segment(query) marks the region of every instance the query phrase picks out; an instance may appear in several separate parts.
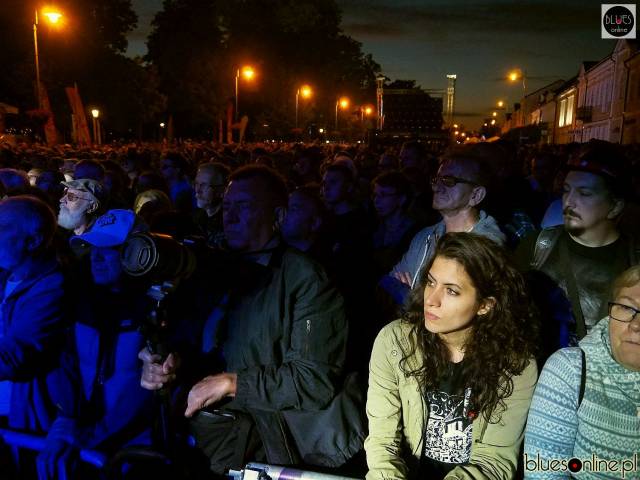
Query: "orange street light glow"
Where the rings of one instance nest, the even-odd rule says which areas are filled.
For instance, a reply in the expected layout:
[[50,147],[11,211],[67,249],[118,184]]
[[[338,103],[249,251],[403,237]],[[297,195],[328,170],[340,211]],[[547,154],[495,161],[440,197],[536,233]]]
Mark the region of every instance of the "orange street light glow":
[[366,106],[364,110],[364,112],[367,116],[368,115],[372,114],[373,110],[374,109],[370,106]]
[[246,66],[242,67],[241,72],[242,76],[247,80],[252,80],[255,75],[255,73],[254,69],[250,66]]
[[314,93],[309,85],[304,85],[300,87],[300,94],[301,94],[303,98],[308,98]]
[[516,70],[515,70],[511,72],[510,72],[508,76],[509,80],[513,82],[517,81],[520,77],[520,72]]
[[492,121],[491,119],[491,125],[495,125],[496,122],[494,118]]
[[348,108],[349,104],[350,103],[348,98],[344,97],[343,97],[339,100],[339,104],[342,109],[344,109]]
[[500,109],[501,108],[504,106],[504,103],[501,99],[500,101],[498,101],[497,105]]
[[492,114],[493,117],[496,117],[497,116],[497,112],[495,111],[493,111]]
[[93,109],[92,108],[91,113],[93,117],[93,118],[97,118],[99,117],[99,113],[100,113],[98,109]]
[[51,9],[46,9],[44,10],[43,11],[43,16],[47,18],[50,23],[55,24],[59,22],[62,17],[62,13],[59,12]]

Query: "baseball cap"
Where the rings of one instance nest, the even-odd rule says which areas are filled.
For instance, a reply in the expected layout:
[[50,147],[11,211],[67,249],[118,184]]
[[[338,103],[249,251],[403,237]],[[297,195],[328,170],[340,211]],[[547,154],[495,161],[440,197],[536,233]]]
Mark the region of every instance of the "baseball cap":
[[77,190],[91,194],[95,199],[96,201],[100,202],[104,201],[106,194],[105,190],[101,183],[93,179],[85,178],[81,179],[77,179],[69,181],[64,181],[60,183],[67,188],[72,188]]
[[617,145],[605,141],[591,140],[575,155],[570,158],[565,167],[565,171],[582,171],[602,176],[614,181],[621,181],[624,175],[625,159],[620,149]]
[[112,209],[97,219],[89,231],[80,235],[71,237],[70,244],[73,250],[77,252],[81,252],[93,246],[100,247],[111,247],[118,246],[124,243],[134,226],[136,218],[135,214],[132,210],[118,209]]

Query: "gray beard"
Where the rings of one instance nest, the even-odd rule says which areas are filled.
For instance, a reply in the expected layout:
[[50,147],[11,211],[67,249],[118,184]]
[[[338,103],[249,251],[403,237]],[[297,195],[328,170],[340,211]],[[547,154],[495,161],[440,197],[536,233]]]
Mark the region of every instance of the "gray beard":
[[72,214],[68,209],[61,207],[58,217],[58,225],[65,229],[73,231],[85,223],[85,211],[76,212]]

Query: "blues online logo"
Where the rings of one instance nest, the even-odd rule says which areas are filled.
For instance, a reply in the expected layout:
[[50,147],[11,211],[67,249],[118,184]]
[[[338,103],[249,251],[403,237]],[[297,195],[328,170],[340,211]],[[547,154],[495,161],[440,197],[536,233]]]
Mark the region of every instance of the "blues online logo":
[[635,20],[636,12],[636,4],[602,4],[602,8],[601,31],[603,39],[636,39],[636,24]]

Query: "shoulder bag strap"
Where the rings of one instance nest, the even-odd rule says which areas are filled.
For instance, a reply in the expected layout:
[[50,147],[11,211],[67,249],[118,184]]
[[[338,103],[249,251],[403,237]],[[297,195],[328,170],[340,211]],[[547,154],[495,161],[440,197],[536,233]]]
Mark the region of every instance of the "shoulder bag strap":
[[576,333],[579,339],[582,339],[586,334],[586,326],[582,309],[580,302],[575,276],[569,258],[569,251],[565,238],[559,238],[560,260],[563,272],[566,272],[567,292],[571,303],[576,321]]

